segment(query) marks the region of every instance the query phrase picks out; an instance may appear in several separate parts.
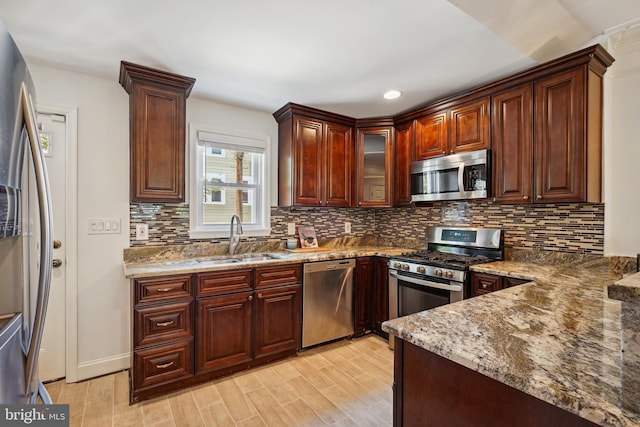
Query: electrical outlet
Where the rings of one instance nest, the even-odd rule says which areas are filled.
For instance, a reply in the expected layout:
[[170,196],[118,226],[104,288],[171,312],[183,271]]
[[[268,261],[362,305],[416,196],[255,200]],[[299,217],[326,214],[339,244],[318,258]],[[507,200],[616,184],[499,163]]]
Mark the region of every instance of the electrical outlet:
[[148,240],[149,236],[148,235],[148,224],[136,224],[136,240]]
[[292,222],[287,224],[288,228],[288,232],[287,230],[288,235],[294,235],[296,231],[296,228],[295,223]]
[[350,234],[351,232],[351,222],[345,222],[344,225],[344,230],[345,234]]

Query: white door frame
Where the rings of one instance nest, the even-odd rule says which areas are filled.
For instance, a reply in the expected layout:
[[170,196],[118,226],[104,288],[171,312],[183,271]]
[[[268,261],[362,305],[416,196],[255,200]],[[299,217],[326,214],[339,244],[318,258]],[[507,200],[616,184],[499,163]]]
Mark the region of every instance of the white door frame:
[[38,104],[37,111],[41,113],[55,114],[65,116],[66,136],[67,140],[65,153],[66,175],[65,191],[66,195],[66,213],[64,242],[66,246],[66,263],[65,304],[66,308],[65,345],[66,356],[65,361],[65,375],[67,383],[78,382],[78,347],[77,343],[78,333],[77,323],[78,315],[77,309],[78,249],[78,212],[77,193],[78,189],[77,174],[77,118],[78,114],[77,107],[47,104]]

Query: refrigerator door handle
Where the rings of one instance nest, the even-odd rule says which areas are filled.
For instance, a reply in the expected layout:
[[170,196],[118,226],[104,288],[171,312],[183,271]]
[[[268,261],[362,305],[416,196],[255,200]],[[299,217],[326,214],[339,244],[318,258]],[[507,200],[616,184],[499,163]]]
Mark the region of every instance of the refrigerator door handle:
[[26,85],[22,82],[21,89],[21,100],[24,123],[28,134],[34,167],[37,193],[39,204],[40,230],[40,260],[37,295],[34,324],[29,341],[27,352],[26,381],[27,395],[33,395],[40,394],[43,400],[49,399],[45,404],[51,403],[49,398],[41,383],[36,384],[34,389],[34,381],[37,373],[38,359],[44,326],[51,282],[52,266],[52,248],[53,244],[52,233],[53,226],[50,190],[44,157],[40,146],[36,123],[36,117],[31,98],[27,92]]

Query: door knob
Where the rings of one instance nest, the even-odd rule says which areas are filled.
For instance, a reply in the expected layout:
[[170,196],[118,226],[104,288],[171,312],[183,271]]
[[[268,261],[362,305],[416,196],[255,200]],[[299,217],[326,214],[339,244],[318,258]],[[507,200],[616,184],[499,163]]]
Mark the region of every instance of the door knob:
[[53,268],[58,268],[62,266],[62,260],[58,259],[53,259],[52,266],[53,264]]
[[56,239],[53,243],[53,247],[54,249],[58,249],[58,248],[62,247],[62,243],[61,241]]

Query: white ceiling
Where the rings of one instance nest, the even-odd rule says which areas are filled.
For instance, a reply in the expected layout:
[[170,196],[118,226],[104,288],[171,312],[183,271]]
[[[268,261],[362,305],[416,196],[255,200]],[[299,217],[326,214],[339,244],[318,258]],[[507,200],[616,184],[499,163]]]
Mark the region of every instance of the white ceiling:
[[[637,24],[640,13],[640,0],[302,0],[181,0],[0,0],[0,16],[26,57],[33,61],[117,80],[121,59],[196,78],[192,96],[272,112],[290,101],[360,118],[395,114],[423,103],[531,66],[592,44],[606,29],[628,23]],[[382,92],[392,88],[402,90],[405,96],[393,101],[382,100]]]

